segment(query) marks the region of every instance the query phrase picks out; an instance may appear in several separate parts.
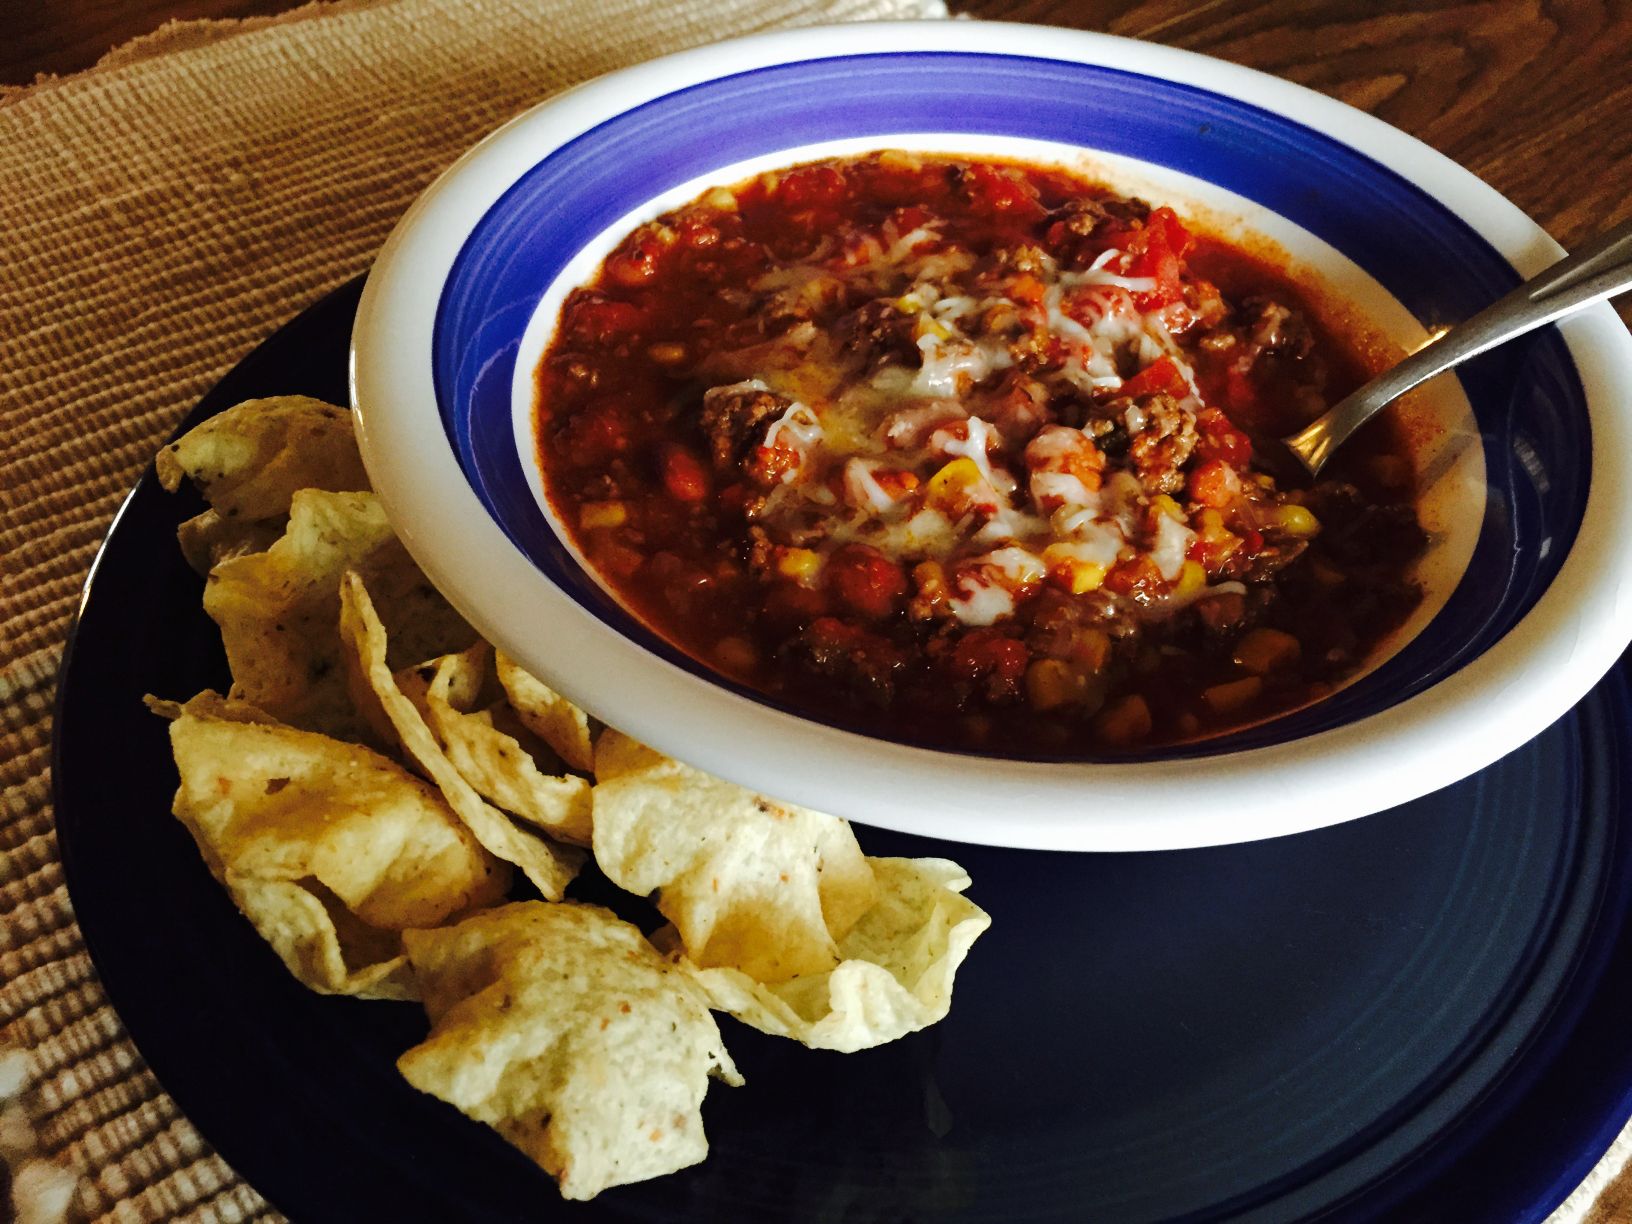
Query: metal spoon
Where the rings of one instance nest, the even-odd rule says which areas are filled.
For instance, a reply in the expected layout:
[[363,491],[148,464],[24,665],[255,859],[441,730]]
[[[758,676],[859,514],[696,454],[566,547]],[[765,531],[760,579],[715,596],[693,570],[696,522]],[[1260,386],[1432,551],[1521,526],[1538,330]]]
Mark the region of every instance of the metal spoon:
[[1353,432],[1394,399],[1424,381],[1490,349],[1594,303],[1632,288],[1632,221],[1619,226],[1556,263],[1472,317],[1444,333],[1393,368],[1362,386],[1298,433],[1280,440],[1312,476],[1317,475],[1329,457]]

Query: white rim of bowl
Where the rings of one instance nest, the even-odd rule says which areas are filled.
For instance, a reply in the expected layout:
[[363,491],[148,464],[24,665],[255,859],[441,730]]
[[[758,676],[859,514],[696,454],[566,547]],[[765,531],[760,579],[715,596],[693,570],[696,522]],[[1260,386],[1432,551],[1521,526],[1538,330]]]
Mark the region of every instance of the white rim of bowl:
[[1533,738],[1582,699],[1632,639],[1632,500],[1611,495],[1627,483],[1632,431],[1611,392],[1632,389],[1632,340],[1608,305],[1584,312],[1559,327],[1587,395],[1592,441],[1591,483],[1580,531],[1558,574],[1530,612],[1487,652],[1431,688],[1377,715],[1291,742],[1224,755],[1148,762],[1041,763],[938,752],[864,737],[786,714],[719,687],[651,654],[577,605],[515,549],[472,492],[447,443],[431,383],[432,331],[442,286],[472,227],[513,182],[556,147],[625,110],[702,81],[772,65],[847,55],[923,51],[985,52],[1101,65],[1193,85],[1288,116],[1374,159],[1439,200],[1527,276],[1556,259],[1561,249],[1516,207],[1475,176],[1402,131],[1304,87],[1197,54],[1122,38],[1046,27],[974,22],[897,22],[800,29],[753,36],[665,57],[585,83],[513,119],[466,153],[412,205],[384,245],[365,287],[353,334],[350,377],[365,465],[392,523],[425,573],[493,643],[571,698],[656,749],[766,794],[883,827],[956,841],[1053,850],[1136,851],[1224,844],[1311,830],[1397,806],[1470,775]]

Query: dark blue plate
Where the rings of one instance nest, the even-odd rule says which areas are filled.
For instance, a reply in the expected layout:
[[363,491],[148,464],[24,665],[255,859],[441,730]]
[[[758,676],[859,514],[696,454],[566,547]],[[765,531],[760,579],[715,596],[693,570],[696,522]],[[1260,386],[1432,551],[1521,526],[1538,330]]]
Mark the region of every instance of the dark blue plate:
[[[144,692],[180,698],[226,680],[218,636],[200,608],[201,581],[181,561],[173,528],[201,506],[191,495],[166,495],[148,475],[121,512],[98,560],[59,686],[54,766],[58,829],[72,902],[109,994],[150,1066],[201,1131],[256,1188],[296,1220],[763,1220],[768,1221],[1541,1220],[1607,1148],[1632,1109],[1632,939],[1627,928],[1632,859],[1623,791],[1632,696],[1624,660],[1571,715],[1513,756],[1449,790],[1358,822],[1275,841],[1161,854],[1078,856],[958,846],[861,829],[868,853],[954,856],[995,921],[962,968],[952,1017],[935,1029],[858,1056],[813,1052],[721,1022],[748,1086],[712,1089],[704,1111],[713,1151],[704,1165],[667,1179],[608,1192],[589,1206],[560,1203],[548,1179],[490,1132],[400,1081],[392,1061],[425,1032],[418,1007],[316,997],[295,984],[214,884],[168,805],[176,783],[163,724],[141,707]],[[193,420],[249,396],[301,392],[344,403],[347,340],[360,286],[352,284],[311,308],[261,346],[201,401]]]

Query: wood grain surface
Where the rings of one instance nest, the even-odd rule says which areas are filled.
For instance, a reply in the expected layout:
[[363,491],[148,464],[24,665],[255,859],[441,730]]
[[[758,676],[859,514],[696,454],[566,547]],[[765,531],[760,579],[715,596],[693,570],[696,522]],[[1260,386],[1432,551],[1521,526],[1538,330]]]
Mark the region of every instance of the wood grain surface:
[[[1053,24],[1144,38],[1229,59],[1310,86],[1378,116],[1423,140],[1479,175],[1520,206],[1567,246],[1632,214],[1632,0],[1479,0],[1461,3],[1394,0],[1143,0],[951,0],[954,11],[979,17]],[[39,74],[74,72],[90,66],[108,50],[174,19],[272,14],[295,7],[297,0],[0,0],[0,85],[29,83]]]

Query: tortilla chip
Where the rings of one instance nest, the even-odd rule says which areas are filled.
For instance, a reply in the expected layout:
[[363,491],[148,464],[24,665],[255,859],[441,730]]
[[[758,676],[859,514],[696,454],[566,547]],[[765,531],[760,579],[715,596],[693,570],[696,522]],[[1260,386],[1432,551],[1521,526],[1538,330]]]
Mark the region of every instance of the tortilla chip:
[[557,1178],[564,1198],[586,1200],[607,1187],[656,1177],[699,1162],[708,1152],[699,1109],[710,1074],[734,1086],[742,1083],[701,993],[685,969],[664,961],[633,927],[597,906],[524,902],[489,910],[444,930],[408,932],[403,938],[433,1026],[428,1039],[399,1058],[398,1068],[409,1082],[490,1126]]
[[163,488],[175,492],[184,476],[189,476],[215,511],[226,520],[277,520],[288,514],[296,490],[363,491],[371,489],[357,447],[350,411],[299,395],[245,401],[205,421],[157,453],[154,465]]
[[425,690],[421,708],[446,755],[464,779],[494,805],[566,842],[588,847],[591,839],[590,783],[584,778],[567,773],[545,774],[539,762],[516,737],[496,727],[492,711],[472,709],[479,700],[492,649],[484,642],[467,651],[443,657],[416,670],[421,674],[429,668],[432,677]]
[[[260,879],[227,872],[223,881],[236,905],[297,979],[313,991],[372,999],[417,1000],[417,986],[397,934],[375,931],[354,920],[351,926],[362,929],[363,939],[354,930],[342,937],[336,916],[347,911],[324,901],[307,882]],[[390,934],[391,946],[379,947],[379,935]]]
[[195,571],[203,575],[225,560],[251,553],[267,551],[283,532],[284,520],[253,520],[226,518],[212,508],[182,523],[176,531],[184,557]]
[[522,668],[502,652],[496,652],[496,672],[511,705],[526,727],[551,747],[570,768],[589,773],[594,767],[593,730],[591,721],[586,713]]
[[421,713],[398,687],[387,659],[387,635],[361,576],[347,572],[341,583],[340,634],[347,647],[344,663],[352,691],[359,702],[373,702],[385,716],[405,752],[433,780],[459,818],[488,852],[520,867],[547,900],[558,900],[582,863],[581,851],[560,846],[521,826],[483,800],[448,759]]
[[484,852],[433,788],[371,749],[280,725],[255,708],[205,692],[185,705],[150,702],[159,713],[172,717],[170,736],[180,780],[172,810],[192,834],[212,874],[230,889],[235,901],[299,979],[320,992],[408,997],[399,965],[401,929],[429,926],[502,897],[509,885],[510,870]]
[[367,723],[359,718],[347,695],[338,630],[339,579],[348,569],[363,572],[379,596],[381,612],[405,663],[466,648],[477,635],[427,581],[395,537],[374,494],[303,490],[294,494],[287,531],[269,550],[224,561],[209,573],[203,606],[220,628],[234,682],[233,692],[291,725],[350,738],[369,738]]
[[837,943],[872,905],[877,893],[871,871],[847,822],[814,811],[780,804],[669,759],[609,728],[597,743],[593,810],[594,856],[613,883],[640,896],[656,892],[656,907],[676,926],[688,957],[699,966],[738,968],[759,982],[776,982],[833,969],[841,960]]
[[832,970],[779,983],[764,983],[735,968],[703,968],[695,971],[713,1006],[766,1033],[792,1038],[810,1047],[849,1053],[886,1043],[944,1019],[950,1007],[954,975],[975,939],[991,924],[988,915],[960,895],[970,881],[958,864],[939,859],[869,858],[880,891],[879,900],[838,944],[843,961]]

